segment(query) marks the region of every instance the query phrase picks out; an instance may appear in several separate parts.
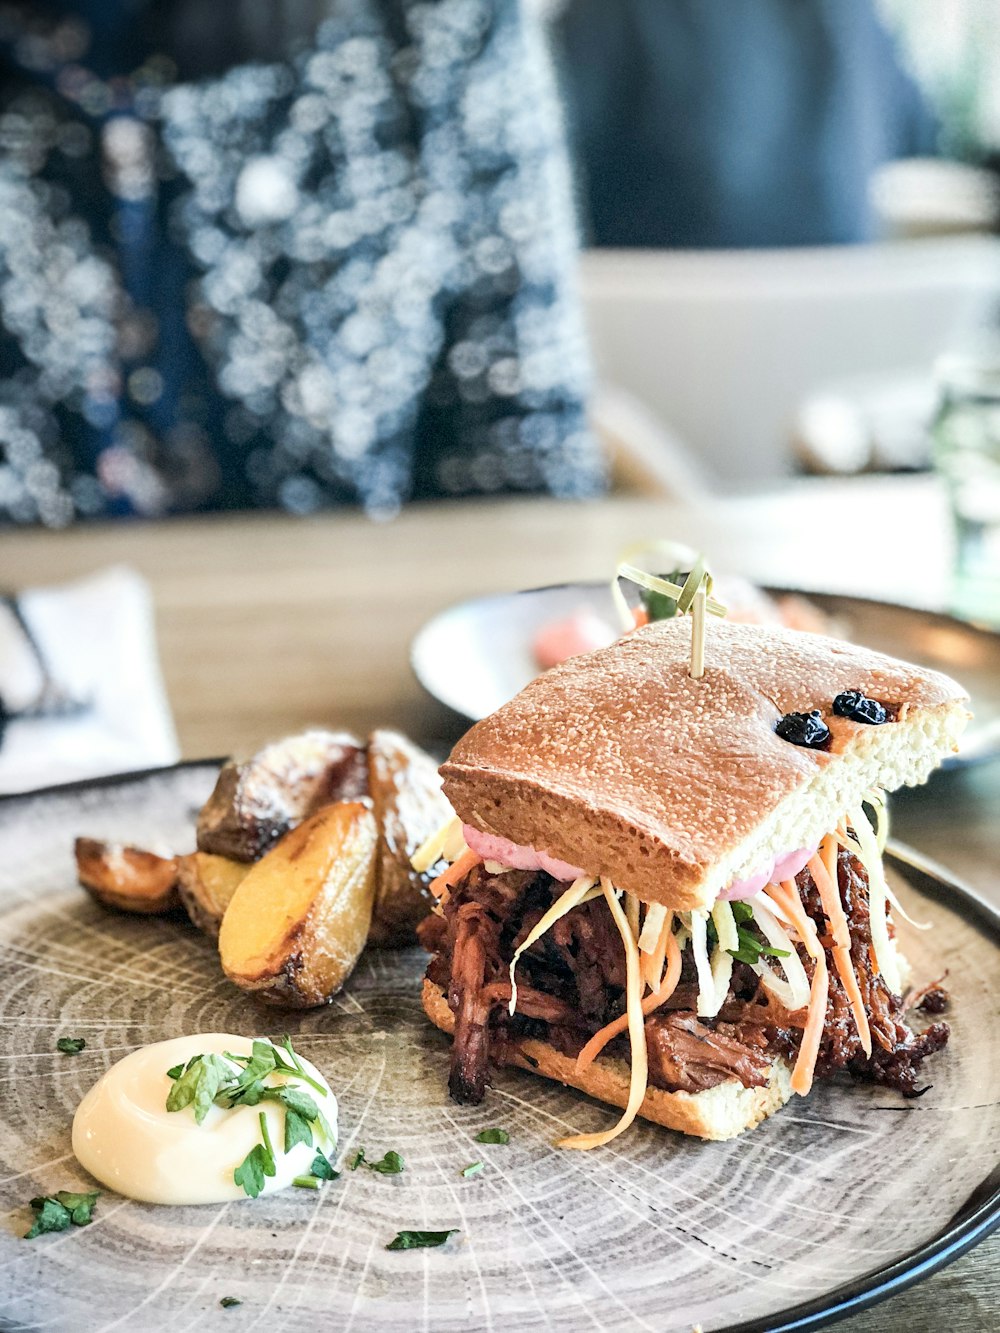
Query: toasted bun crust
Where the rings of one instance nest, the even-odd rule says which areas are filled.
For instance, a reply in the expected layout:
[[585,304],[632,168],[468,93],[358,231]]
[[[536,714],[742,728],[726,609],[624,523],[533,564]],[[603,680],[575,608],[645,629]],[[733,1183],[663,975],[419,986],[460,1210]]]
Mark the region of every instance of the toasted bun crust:
[[[441,769],[445,793],[464,823],[545,852],[640,896],[681,911],[710,905],[729,883],[753,874],[787,852],[812,846],[868,788],[920,784],[956,744],[968,716],[965,692],[948,677],[818,634],[712,621],[707,628],[705,676],[695,681],[688,674],[691,628],[685,619],[653,623],[612,645],[549,670],[463,737]],[[786,712],[820,710],[833,735],[830,752],[805,749],[778,738],[774,726]],[[896,708],[898,720],[874,727],[832,715],[832,698],[850,688]]]
[[[668,1092],[649,1086],[638,1113],[642,1118],[689,1135],[712,1140],[726,1140],[752,1128],[782,1107],[791,1098],[790,1069],[784,1059],[775,1059],[770,1082],[767,1087],[748,1089],[734,1079],[698,1093]],[[526,1038],[518,1044],[523,1057],[514,1056],[512,1063],[533,1073],[576,1088],[601,1101],[624,1109],[628,1103],[630,1069],[625,1061],[601,1056],[583,1074],[577,1074],[575,1061],[544,1042]],[[454,1030],[455,1019],[442,989],[425,979],[422,996],[423,1008],[435,1026],[450,1035]]]

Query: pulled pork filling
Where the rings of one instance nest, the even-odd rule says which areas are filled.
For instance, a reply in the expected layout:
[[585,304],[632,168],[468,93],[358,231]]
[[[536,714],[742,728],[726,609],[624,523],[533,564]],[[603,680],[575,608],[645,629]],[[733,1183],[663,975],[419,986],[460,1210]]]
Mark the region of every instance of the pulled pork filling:
[[[592,1035],[625,1013],[625,958],[621,939],[605,900],[597,898],[570,910],[520,956],[517,967],[517,1007],[511,1017],[509,967],[512,955],[565,887],[544,872],[514,870],[493,874],[480,863],[445,897],[441,913],[427,918],[418,930],[424,947],[434,955],[426,975],[445,991],[456,1020],[449,1087],[455,1101],[474,1104],[483,1098],[491,1066],[507,1063],[526,1038],[540,1038],[567,1055],[577,1055]],[[715,1019],[697,1017],[697,979],[691,947],[684,950],[679,984],[664,1005],[644,1019],[650,1085],[669,1091],[699,1092],[735,1077],[746,1087],[766,1086],[774,1057],[795,1058],[805,1027],[806,1009],[789,1013],[765,990],[753,968],[735,961],[728,996]],[[835,968],[830,932],[818,891],[808,868],[795,877],[801,900],[828,955],[829,993],[815,1073],[822,1078],[842,1070],[916,1096],[920,1062],[948,1042],[948,1026],[937,1021],[917,1036],[904,1021],[904,999],[891,993],[874,965],[867,874],[861,862],[845,849],[837,857],[838,889],[850,930],[851,957],[873,1038],[870,1058],[863,1051],[849,999]],[[607,1055],[629,1061],[628,1037],[620,1035],[606,1046]],[[810,980],[815,965],[800,944],[797,951]]]

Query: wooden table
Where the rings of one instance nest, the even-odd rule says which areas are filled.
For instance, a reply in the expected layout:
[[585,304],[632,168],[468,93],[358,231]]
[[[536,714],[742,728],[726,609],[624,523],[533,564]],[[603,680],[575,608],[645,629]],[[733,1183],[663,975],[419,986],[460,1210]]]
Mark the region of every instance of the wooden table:
[[[5,535],[0,539],[0,584],[13,588],[68,579],[122,561],[142,571],[153,589],[163,671],[186,758],[250,751],[263,740],[315,723],[333,723],[362,731],[377,723],[397,726],[428,742],[448,742],[456,735],[456,718],[424,696],[409,670],[407,647],[415,631],[430,615],[461,597],[569,580],[604,578],[625,543],[649,536],[672,536],[705,550],[717,566],[768,582],[889,598],[933,608],[945,604],[949,556],[942,498],[926,479],[796,484],[780,495],[716,501],[703,512],[650,500],[622,499],[576,505],[529,499],[411,507],[392,523],[377,525],[353,514],[333,513],[302,521],[273,516],[244,516]],[[927,787],[896,800],[894,832],[1000,901],[1000,763],[939,775]],[[899,1329],[973,1333],[1000,1325],[1000,1239],[994,1238],[940,1274],[841,1326],[852,1333]]]

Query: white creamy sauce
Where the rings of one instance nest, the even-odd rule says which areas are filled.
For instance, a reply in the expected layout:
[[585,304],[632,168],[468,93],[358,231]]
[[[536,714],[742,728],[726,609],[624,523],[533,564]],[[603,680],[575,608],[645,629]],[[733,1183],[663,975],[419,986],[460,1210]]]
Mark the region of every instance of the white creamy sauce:
[[[274,1150],[276,1175],[267,1179],[263,1193],[269,1194],[290,1186],[296,1176],[307,1174],[318,1147],[329,1155],[335,1147],[332,1143],[298,1144],[287,1154],[283,1151],[285,1110],[273,1100],[227,1110],[213,1105],[201,1125],[197,1125],[192,1107],[168,1113],[165,1105],[172,1085],[167,1070],[201,1053],[251,1055],[252,1038],[214,1033],[181,1037],[147,1046],[128,1055],[109,1069],[82,1100],[73,1121],[72,1148],[81,1165],[103,1185],[135,1200],[168,1205],[216,1203],[248,1197],[233,1179],[233,1171],[261,1140],[259,1116],[263,1111]],[[325,1096],[301,1081],[295,1085],[313,1097],[336,1136],[337,1105],[335,1096],[315,1066],[300,1056],[304,1070],[325,1089]],[[267,1078],[266,1083],[281,1083],[281,1078]]]

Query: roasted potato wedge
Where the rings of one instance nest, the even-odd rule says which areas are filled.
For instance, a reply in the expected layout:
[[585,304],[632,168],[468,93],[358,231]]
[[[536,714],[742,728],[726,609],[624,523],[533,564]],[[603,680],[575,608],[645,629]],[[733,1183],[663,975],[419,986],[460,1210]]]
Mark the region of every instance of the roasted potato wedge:
[[316,730],[270,744],[247,762],[230,761],[222,768],[213,793],[199,815],[196,843],[200,851],[244,862],[255,862],[282,836],[319,808],[341,800],[353,800],[367,793],[366,759],[363,746],[352,735]]
[[367,940],[374,898],[378,835],[375,817],[365,803],[342,801],[315,813],[291,832],[251,868],[229,902],[219,933],[219,952],[224,973],[235,984],[269,1002],[292,1007],[314,1007],[329,1001],[349,976]]
[[76,839],[74,847],[79,882],[100,904],[128,913],[154,915],[168,913],[179,906],[177,865],[174,858],[165,858],[136,847],[81,837]]
[[430,877],[414,872],[409,859],[422,843],[454,814],[443,794],[435,760],[397,731],[377,730],[371,734],[368,745],[368,785],[380,831],[374,912],[369,937],[371,943],[395,948],[416,941],[415,927],[430,910],[431,901],[425,889]]
[[222,919],[236,889],[249,872],[250,865],[202,851],[177,858],[179,898],[193,924],[204,933],[214,939],[218,937]]

